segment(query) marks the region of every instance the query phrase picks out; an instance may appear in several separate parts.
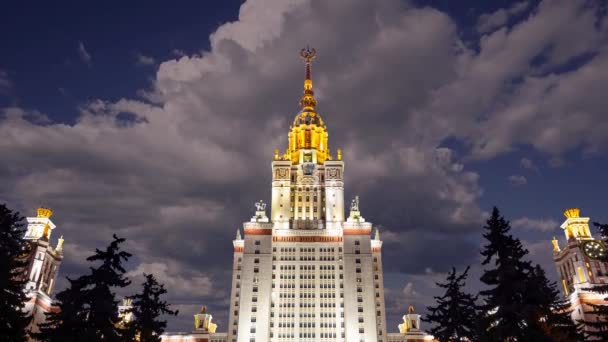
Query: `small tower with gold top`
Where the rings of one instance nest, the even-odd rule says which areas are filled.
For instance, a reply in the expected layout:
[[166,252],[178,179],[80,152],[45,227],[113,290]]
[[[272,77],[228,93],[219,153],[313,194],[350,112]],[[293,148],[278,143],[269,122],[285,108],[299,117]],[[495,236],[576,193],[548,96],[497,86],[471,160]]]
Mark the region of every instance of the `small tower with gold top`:
[[414,313],[414,307],[410,306],[408,309],[408,314],[403,316],[403,323],[398,325],[399,331],[401,335],[404,335],[405,341],[412,342],[432,341],[436,341],[433,336],[428,334],[421,330],[420,324],[421,322],[421,315]]
[[24,275],[27,279],[25,290],[28,300],[25,306],[25,311],[33,315],[31,326],[33,331],[37,331],[38,324],[42,323],[45,318],[44,313],[53,310],[51,296],[53,290],[60,265],[63,259],[63,246],[64,240],[62,235],[57,241],[57,245],[54,249],[51,245],[51,235],[56,226],[50,218],[53,214],[53,210],[43,207],[39,207],[35,217],[27,217],[28,224],[24,239],[29,241],[30,245],[29,252],[25,257],[27,258],[27,267]]
[[564,211],[565,220],[560,227],[564,232],[566,242],[562,247],[555,236],[552,241],[553,255],[563,294],[570,299],[572,306],[572,317],[576,322],[580,320],[593,320],[592,310],[586,303],[608,302],[601,296],[588,290],[594,287],[608,282],[608,263],[603,261],[607,251],[603,241],[595,239],[591,233],[589,225],[590,217],[580,217],[580,208],[569,208]]

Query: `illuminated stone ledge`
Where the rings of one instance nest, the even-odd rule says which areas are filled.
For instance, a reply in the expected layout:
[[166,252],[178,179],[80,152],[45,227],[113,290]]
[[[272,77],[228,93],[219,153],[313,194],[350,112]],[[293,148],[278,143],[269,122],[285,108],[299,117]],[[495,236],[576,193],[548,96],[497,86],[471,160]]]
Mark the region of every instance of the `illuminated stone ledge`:
[[227,333],[198,334],[188,333],[173,333],[161,335],[161,342],[227,342]]

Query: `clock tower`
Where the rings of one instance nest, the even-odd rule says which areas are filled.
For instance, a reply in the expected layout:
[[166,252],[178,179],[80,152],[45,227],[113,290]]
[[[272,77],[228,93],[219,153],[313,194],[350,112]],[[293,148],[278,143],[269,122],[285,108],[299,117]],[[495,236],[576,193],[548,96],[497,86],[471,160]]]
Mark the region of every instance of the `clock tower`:
[[572,307],[572,317],[574,321],[592,321],[596,319],[592,313],[593,309],[588,304],[608,304],[603,295],[590,291],[593,287],[608,283],[608,262],[602,261],[608,252],[603,241],[593,238],[589,226],[589,217],[580,217],[580,208],[571,208],[564,211],[566,219],[560,227],[563,229],[566,239],[566,245],[561,249],[557,239],[553,238],[553,255],[564,296],[569,297]]

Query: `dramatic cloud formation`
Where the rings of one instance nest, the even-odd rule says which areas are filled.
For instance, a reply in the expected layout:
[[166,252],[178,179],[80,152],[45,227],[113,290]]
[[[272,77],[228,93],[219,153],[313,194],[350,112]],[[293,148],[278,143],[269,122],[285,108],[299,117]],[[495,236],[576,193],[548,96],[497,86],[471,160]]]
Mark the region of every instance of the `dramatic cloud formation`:
[[[207,303],[222,328],[227,322],[227,294],[232,254],[231,240],[237,228],[253,214],[252,202],[270,197],[270,162],[275,148],[286,148],[288,127],[297,112],[304,70],[296,52],[310,42],[320,53],[312,68],[320,114],[328,124],[330,149],[343,148],[346,167],[346,198],[360,194],[363,217],[387,228],[385,252],[388,293],[394,294],[388,324],[393,328],[407,307],[404,298],[431,305],[433,284],[453,265],[460,268],[478,261],[478,235],[485,214],[479,203],[483,193],[479,174],[466,168],[469,161],[492,159],[526,144],[553,161],[577,146],[598,154],[608,146],[608,117],[603,113],[608,101],[603,92],[608,73],[606,22],[599,17],[597,8],[582,1],[545,1],[533,8],[525,2],[478,19],[481,34],[476,41],[465,41],[452,18],[430,7],[419,8],[400,1],[248,1],[242,5],[238,20],[221,25],[210,37],[211,49],[190,56],[176,50],[177,59],[160,62],[152,88],[145,90],[146,100],[124,98],[118,101],[96,100],[82,105],[75,123],[50,122],[34,109],[4,108],[0,125],[0,156],[8,167],[0,168],[0,198],[30,215],[39,203],[54,208],[59,232],[65,236],[67,257],[61,273],[78,272],[84,268],[82,255],[109,241],[112,231],[128,240],[127,248],[137,256],[132,275],[153,271],[168,287],[171,298],[181,306],[181,315],[171,323],[170,330],[190,329],[192,312]],[[82,61],[90,65],[92,58],[81,42],[78,48]],[[526,218],[520,226],[543,230],[537,222]],[[533,164],[521,161],[523,168],[532,168]],[[456,141],[461,148],[454,148],[449,142]],[[514,23],[511,16],[524,16]],[[525,176],[515,176],[519,185]]]

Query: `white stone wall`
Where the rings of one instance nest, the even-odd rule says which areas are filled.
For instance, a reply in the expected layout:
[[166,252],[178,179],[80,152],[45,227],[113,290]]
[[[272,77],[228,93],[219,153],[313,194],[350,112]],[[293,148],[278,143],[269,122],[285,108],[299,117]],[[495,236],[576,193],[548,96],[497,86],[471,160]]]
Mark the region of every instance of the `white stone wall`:
[[235,342],[237,334],[239,317],[241,286],[242,265],[243,253],[239,248],[244,244],[244,240],[234,240],[234,246],[235,250],[233,260],[230,306],[229,317],[229,324],[226,328],[227,332],[227,341],[231,342]]
[[325,161],[325,206],[326,228],[341,228],[341,225],[344,220],[344,184],[343,179],[344,163],[340,161]]
[[[379,342],[387,342],[387,331],[386,322],[385,305],[384,288],[382,262],[382,258],[380,250],[372,252],[373,269],[374,279],[373,281],[374,285],[374,290],[376,317],[376,324],[378,339]],[[372,240],[372,247],[375,241],[377,243],[381,241]]]
[[249,235],[246,231],[244,239],[244,251],[241,265],[242,269],[240,287],[241,285],[238,316],[238,328],[237,326],[238,337],[237,341],[248,342],[252,339],[256,341],[266,341],[269,335],[270,303],[272,276],[272,245],[271,235]]
[[290,202],[291,188],[290,184],[291,174],[291,161],[273,161],[272,166],[273,177],[272,184],[271,215],[270,218],[273,223],[275,228],[289,228],[290,210]]

